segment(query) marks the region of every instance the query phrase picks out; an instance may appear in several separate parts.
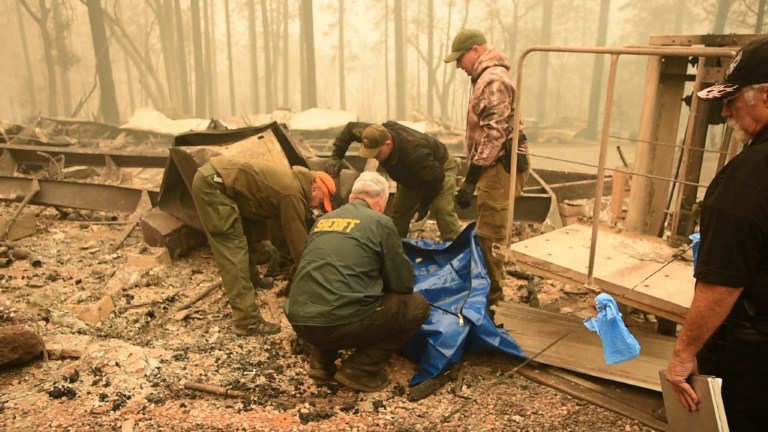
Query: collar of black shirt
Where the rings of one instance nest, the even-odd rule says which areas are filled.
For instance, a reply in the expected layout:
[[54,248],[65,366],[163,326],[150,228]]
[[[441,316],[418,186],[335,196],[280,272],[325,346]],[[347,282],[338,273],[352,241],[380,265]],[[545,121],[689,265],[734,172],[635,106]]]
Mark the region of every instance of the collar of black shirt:
[[751,139],[749,145],[758,144],[760,144],[768,142],[768,125],[766,125]]

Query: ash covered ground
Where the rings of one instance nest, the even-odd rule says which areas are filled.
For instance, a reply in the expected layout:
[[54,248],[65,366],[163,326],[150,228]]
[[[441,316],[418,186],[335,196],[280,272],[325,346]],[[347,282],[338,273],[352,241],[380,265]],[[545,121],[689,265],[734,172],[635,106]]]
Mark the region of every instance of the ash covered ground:
[[[388,367],[390,385],[381,393],[357,394],[337,385],[317,386],[307,375],[303,349],[282,313],[284,281],[277,280],[273,289],[260,292],[265,318],[281,322],[282,332],[274,337],[236,337],[230,330],[230,310],[220,288],[193,306],[189,315],[180,320],[176,309],[219,279],[210,251],[203,247],[169,265],[160,264],[155,251],[144,244],[137,229],[117,251],[113,246],[126,225],[98,223],[123,219],[127,215],[96,212],[72,212],[66,216],[51,208],[28,206],[21,215],[37,219],[37,234],[14,242],[38,259],[18,260],[0,271],[0,325],[24,324],[42,334],[47,349],[74,349],[82,352],[80,359],[40,360],[0,373],[0,429],[10,431],[133,431],[164,430],[182,431],[279,430],[503,431],[651,431],[635,421],[516,376],[490,388],[488,384],[520,363],[514,357],[491,353],[467,357],[463,365],[463,385],[458,393],[452,381],[423,401],[408,402],[408,382],[416,366],[396,355]],[[537,278],[533,295],[524,281],[510,277],[505,284],[506,299],[536,303],[540,308],[583,316],[592,315],[592,297],[576,288]],[[250,400],[210,394],[183,388],[187,381],[220,386],[252,395]],[[437,236],[434,222],[414,226],[411,235],[428,238]],[[0,204],[0,216],[10,216],[18,204]],[[98,310],[106,296],[114,299],[111,313]],[[446,416],[471,399],[470,403],[450,417]]]

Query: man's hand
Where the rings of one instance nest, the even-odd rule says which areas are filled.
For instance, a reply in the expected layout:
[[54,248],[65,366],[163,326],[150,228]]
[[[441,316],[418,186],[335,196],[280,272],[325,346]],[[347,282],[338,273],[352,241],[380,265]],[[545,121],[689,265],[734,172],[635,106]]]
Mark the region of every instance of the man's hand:
[[475,185],[474,183],[469,183],[465,181],[455,196],[455,201],[459,208],[463,209],[469,207],[474,193]]
[[324,171],[333,177],[337,178],[342,168],[342,164],[343,164],[342,160],[335,157],[331,157],[324,167]]
[[694,390],[686,380],[692,374],[697,373],[697,362],[695,357],[684,356],[675,353],[671,359],[665,372],[665,378],[674,385],[675,390],[678,401],[690,412],[698,410],[699,399]]
[[428,214],[430,205],[428,204],[430,203],[421,203],[416,213],[415,217],[413,221],[418,222],[424,219]]

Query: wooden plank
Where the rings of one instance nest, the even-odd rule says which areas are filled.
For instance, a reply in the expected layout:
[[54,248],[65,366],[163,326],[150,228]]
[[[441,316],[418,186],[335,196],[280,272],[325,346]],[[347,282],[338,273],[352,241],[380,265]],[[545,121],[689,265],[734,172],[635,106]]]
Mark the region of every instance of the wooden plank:
[[[676,148],[668,146],[658,146],[650,143],[655,142],[676,144],[685,82],[675,79],[668,79],[669,75],[685,74],[687,67],[687,57],[649,57],[644,102],[640,128],[638,134],[638,143],[634,160],[634,170],[640,173],[666,177],[673,177],[673,162]],[[669,181],[633,175],[631,182],[630,202],[625,227],[630,231],[656,235],[663,223],[670,185]]]
[[562,335],[568,333],[567,337],[536,358],[538,362],[594,376],[637,386],[657,391],[661,390],[657,370],[665,368],[671,356],[674,343],[674,338],[632,329],[633,334],[641,345],[641,354],[633,360],[609,366],[605,364],[602,346],[598,335],[588,330],[578,318],[545,311],[513,303],[503,303],[496,307],[495,321],[503,326],[520,345],[526,353],[537,353],[553,340]]
[[[679,322],[683,321],[693,297],[694,280],[691,262],[671,260],[677,250],[668,246],[662,239],[636,233],[618,232],[606,227],[601,227],[598,235],[595,265],[595,283],[600,289],[613,295],[619,301]],[[529,271],[548,277],[554,276],[559,280],[579,284],[586,284],[591,233],[591,227],[580,224],[573,224],[566,227],[510,245],[510,251],[515,261]]]
[[613,389],[607,386],[585,380],[574,379],[573,375],[569,375],[558,368],[529,365],[520,369],[518,373],[534,382],[551,387],[578,399],[584,400],[598,406],[639,421],[645,425],[660,431],[666,430],[667,424],[653,415],[654,407],[663,405],[661,398],[657,395],[655,403],[646,396],[626,389],[624,391]]

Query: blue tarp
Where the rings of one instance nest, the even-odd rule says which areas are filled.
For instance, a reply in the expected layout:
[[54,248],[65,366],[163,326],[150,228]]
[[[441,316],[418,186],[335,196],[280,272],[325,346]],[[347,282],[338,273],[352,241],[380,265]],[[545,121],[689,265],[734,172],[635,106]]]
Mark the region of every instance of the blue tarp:
[[433,305],[430,314],[417,334],[411,339],[406,347],[406,356],[419,365],[419,369],[409,384],[414,385],[438,375],[458,362],[464,353],[494,348],[510,354],[525,357],[524,352],[512,337],[503,329],[497,328],[487,313],[487,296],[490,284],[482,251],[477,240],[473,222],[453,242],[443,243],[420,239],[404,239],[403,244],[406,254],[413,264],[415,276],[415,291],[420,293]]

